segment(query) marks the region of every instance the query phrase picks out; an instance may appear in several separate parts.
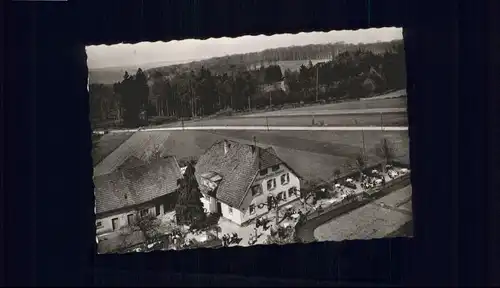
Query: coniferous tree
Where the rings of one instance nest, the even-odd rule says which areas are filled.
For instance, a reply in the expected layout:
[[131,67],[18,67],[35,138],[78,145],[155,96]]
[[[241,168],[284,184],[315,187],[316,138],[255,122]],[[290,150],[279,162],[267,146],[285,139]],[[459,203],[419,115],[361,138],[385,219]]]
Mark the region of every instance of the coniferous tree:
[[125,72],[123,80],[117,87],[118,91],[122,97],[123,115],[123,122],[125,127],[136,127],[140,125],[139,116],[141,109],[141,100],[136,93],[136,89],[135,81],[134,77]]
[[188,164],[183,178],[178,180],[179,184],[178,192],[179,192],[177,203],[175,208],[175,212],[177,223],[180,224],[191,225],[204,220],[206,216],[203,209],[203,205],[200,198],[203,197],[199,189],[197,181],[195,177],[195,169],[192,163],[188,163]]

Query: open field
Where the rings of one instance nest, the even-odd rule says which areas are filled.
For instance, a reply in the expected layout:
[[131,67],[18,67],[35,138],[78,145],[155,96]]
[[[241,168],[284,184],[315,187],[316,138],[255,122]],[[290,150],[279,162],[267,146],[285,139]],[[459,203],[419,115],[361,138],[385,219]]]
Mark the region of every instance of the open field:
[[389,237],[412,237],[414,236],[413,221],[414,220],[411,220],[400,227],[400,228],[393,232],[386,236]]
[[[334,127],[339,126],[408,126],[406,110],[406,97],[399,97],[401,98],[377,99],[372,98],[362,101],[351,101],[339,103],[306,106],[306,107],[284,109],[275,111],[259,112],[230,116],[225,116],[214,118],[206,118],[184,121],[184,127],[199,126],[222,126],[226,125],[249,126],[312,126],[313,114],[315,123],[319,123],[323,122],[325,125]],[[153,128],[158,127],[182,127],[182,121],[165,124],[149,126]]]
[[410,200],[404,203],[397,207],[401,210],[407,211],[411,213],[412,211],[412,201],[410,198]]
[[311,116],[282,116],[268,117],[246,117],[242,118],[236,117],[231,117],[220,119],[206,119],[195,121],[185,121],[184,124],[180,122],[157,126],[155,127],[183,127],[188,127],[211,126],[284,126],[313,126],[313,123],[323,123],[328,126],[387,126],[408,126],[407,116],[406,113],[397,113],[383,114],[373,113],[371,114],[345,115]]
[[353,116],[357,117],[361,115],[369,115],[392,114],[406,114],[406,108],[381,108],[359,109],[328,110],[314,110],[312,109],[307,111],[299,110],[294,110],[295,108],[288,108],[286,109],[266,112],[264,113],[258,113],[242,115],[236,115],[228,117],[218,117],[218,119],[227,118],[261,118],[284,117],[291,117],[316,116]]
[[380,203],[395,204],[403,202],[409,196],[408,192],[412,189],[407,186],[362,207],[352,211],[320,226],[314,232],[314,237],[319,241],[338,241],[360,239],[365,239],[382,238],[392,234],[413,219],[410,213],[403,213],[392,208],[399,208],[397,207],[382,207]]
[[[253,138],[255,135],[258,146],[266,147],[273,146],[280,157],[301,175],[306,180],[330,180],[335,168],[343,169],[343,165],[358,154],[362,148],[362,132],[340,131],[327,132],[321,131],[218,131],[211,132],[198,131],[160,131],[156,132],[137,132],[94,169],[95,175],[109,172],[122,163],[131,155],[140,157],[148,145],[162,144],[165,154],[174,155],[180,160],[187,158],[200,156],[215,142],[222,139],[230,139],[253,145]],[[384,136],[390,139],[397,148],[397,155],[401,158],[400,161],[408,162],[408,139],[406,131],[387,132],[365,131],[365,147],[370,162],[375,162],[379,160],[375,155],[375,147]]]
[[372,97],[368,98],[362,98],[361,100],[380,99],[388,99],[401,97],[405,97],[407,92],[406,93],[406,89],[402,89],[404,90],[399,90],[395,91],[382,95]]
[[398,97],[400,98],[379,99],[375,99],[371,98],[360,101],[352,101],[337,103],[317,105],[313,105],[304,107],[297,108],[293,108],[281,110],[258,113],[252,114],[255,115],[263,116],[278,115],[284,115],[298,111],[304,112],[321,111],[336,111],[349,110],[372,109],[401,108],[407,109],[407,101],[405,97]]
[[[374,201],[375,204],[380,205],[386,205],[390,207],[399,208],[400,208],[405,205],[410,201],[411,201],[412,192],[412,187],[413,186],[409,185],[405,187],[378,200]],[[411,212],[411,207],[410,205],[410,209],[409,212]],[[410,203],[411,206],[411,202]]]
[[[297,108],[292,108],[274,111],[250,113],[249,114],[223,117],[214,119],[204,119],[184,121],[184,126],[220,126],[227,125],[250,126],[256,125],[285,126],[307,126],[312,125],[313,114],[316,123],[323,121],[325,125],[334,126],[370,126],[374,125],[378,126],[382,125],[387,126],[407,126],[406,102],[406,98],[377,99],[370,99],[362,101],[353,101],[331,104],[315,105]],[[182,121],[157,126],[155,127],[178,127],[182,126]]]
[[[355,157],[361,150],[363,146],[361,132],[341,131],[333,131],[329,132],[319,131],[217,131],[213,133],[226,137],[232,137],[249,141],[255,136],[258,143],[272,146],[285,148],[293,150],[304,151],[326,155],[345,157]],[[365,134],[365,149],[369,155],[375,154],[375,148],[383,137],[389,138],[397,149],[397,155],[401,157],[408,154],[408,135],[406,131],[384,132],[368,131],[363,133]]]

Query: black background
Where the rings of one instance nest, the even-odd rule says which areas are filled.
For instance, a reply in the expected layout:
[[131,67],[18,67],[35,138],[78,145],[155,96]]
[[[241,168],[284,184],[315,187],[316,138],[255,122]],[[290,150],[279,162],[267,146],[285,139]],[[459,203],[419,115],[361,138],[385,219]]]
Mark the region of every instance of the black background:
[[[3,232],[0,278],[7,284],[44,285],[127,285],[131,286],[192,284],[211,285],[325,285],[352,283],[375,285],[407,284],[464,285],[500,283],[494,276],[494,261],[498,261],[498,238],[495,233],[497,197],[498,170],[492,163],[498,163],[498,103],[494,97],[499,67],[493,41],[493,12],[497,1],[346,1],[245,1],[110,1],[20,2],[5,1],[4,18],[6,42],[2,79],[6,93],[3,104],[3,186],[7,192],[2,200]],[[124,255],[95,256],[95,238],[91,149],[85,45],[198,38],[355,29],[404,25],[407,72],[415,238],[321,243],[280,247],[271,246]]]

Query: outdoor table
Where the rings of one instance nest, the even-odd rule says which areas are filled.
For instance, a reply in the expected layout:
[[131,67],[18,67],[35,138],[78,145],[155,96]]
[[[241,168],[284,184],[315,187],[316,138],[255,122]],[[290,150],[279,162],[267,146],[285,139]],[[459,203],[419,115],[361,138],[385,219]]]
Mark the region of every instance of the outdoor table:
[[296,219],[300,217],[301,216],[297,213],[294,214],[290,216],[295,219]]
[[350,182],[354,181],[350,178],[346,179],[346,182]]
[[293,208],[293,205],[290,204],[284,207],[287,209],[289,209]]
[[342,186],[339,184],[335,184],[336,189],[337,188],[340,188]]

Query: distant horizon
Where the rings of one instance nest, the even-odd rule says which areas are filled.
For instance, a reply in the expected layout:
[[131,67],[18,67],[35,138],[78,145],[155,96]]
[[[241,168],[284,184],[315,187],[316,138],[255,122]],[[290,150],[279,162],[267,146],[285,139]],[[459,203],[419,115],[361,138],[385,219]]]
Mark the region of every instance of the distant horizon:
[[[276,49],[288,47],[324,44],[344,43],[349,44],[367,44],[381,42],[387,42],[402,39],[402,28],[389,28],[367,29],[352,31],[342,31],[316,32],[292,34],[280,34],[269,36],[263,35],[232,38],[225,37],[219,38],[211,38],[204,40],[192,39],[164,42],[142,42],[134,44],[124,44],[87,46],[86,50],[88,58],[87,65],[90,70],[118,69],[135,68],[149,69],[162,64],[169,66],[240,54],[256,53],[271,49]],[[174,52],[165,53],[166,50]]]

